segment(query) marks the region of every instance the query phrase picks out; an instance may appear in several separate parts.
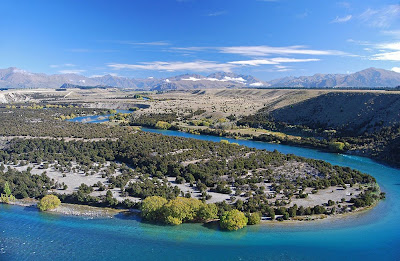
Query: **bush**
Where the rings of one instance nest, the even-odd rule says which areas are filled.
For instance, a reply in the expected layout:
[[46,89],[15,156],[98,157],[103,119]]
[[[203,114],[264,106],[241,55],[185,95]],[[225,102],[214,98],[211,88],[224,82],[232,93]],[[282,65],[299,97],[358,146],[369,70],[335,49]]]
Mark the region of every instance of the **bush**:
[[332,142],[330,143],[329,144],[329,148],[334,151],[339,152],[343,151],[345,147],[345,144],[342,142]]
[[247,215],[248,219],[248,223],[246,224],[251,225],[259,224],[261,220],[261,215],[258,212],[252,213]]
[[229,231],[241,229],[247,225],[248,219],[243,212],[235,209],[223,213],[220,219],[220,225],[222,229],[229,230]]
[[167,122],[163,121],[158,121],[155,126],[158,129],[162,129],[167,130],[167,129],[171,128],[171,124]]
[[151,196],[143,200],[141,206],[142,216],[145,220],[154,221],[160,221],[162,207],[167,203],[167,199],[157,196]]
[[42,211],[50,210],[58,207],[61,203],[60,199],[57,196],[53,195],[48,195],[44,197],[43,197],[38,204],[38,208]]

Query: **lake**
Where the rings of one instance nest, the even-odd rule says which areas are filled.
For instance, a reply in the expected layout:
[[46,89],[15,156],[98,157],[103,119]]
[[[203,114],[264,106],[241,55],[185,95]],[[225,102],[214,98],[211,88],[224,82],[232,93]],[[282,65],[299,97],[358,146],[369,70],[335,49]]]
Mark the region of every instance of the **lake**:
[[175,131],[164,131],[149,129],[142,130],[167,135],[216,141],[223,139],[238,143],[245,146],[294,154],[305,157],[324,160],[333,164],[350,167],[372,175],[376,178],[387,198],[370,211],[333,220],[325,220],[295,224],[270,224],[251,226],[235,232],[224,232],[199,224],[184,224],[176,227],[160,226],[142,223],[138,217],[121,215],[111,219],[89,219],[81,217],[73,217],[39,212],[35,209],[16,206],[0,205],[0,260],[7,260],[218,260],[400,260],[400,170],[383,165],[367,158],[338,154],[320,152],[315,150],[246,140],[238,140],[202,135],[196,135]]

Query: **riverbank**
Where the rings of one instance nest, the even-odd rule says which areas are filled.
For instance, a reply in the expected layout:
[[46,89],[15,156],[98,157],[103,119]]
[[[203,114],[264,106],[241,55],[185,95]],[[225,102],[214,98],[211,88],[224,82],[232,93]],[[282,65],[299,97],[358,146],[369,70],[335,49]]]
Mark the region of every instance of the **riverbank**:
[[[69,216],[77,216],[95,218],[112,218],[116,215],[121,213],[130,212],[130,210],[126,209],[117,209],[96,207],[84,205],[73,204],[65,203],[60,203],[62,204],[58,207],[47,212],[58,214]],[[37,204],[39,201],[35,199],[25,198],[27,199],[17,199],[8,203],[11,205],[15,205],[25,207],[33,208],[37,209]]]
[[[302,148],[318,150],[318,151],[326,153],[335,153],[353,156],[365,157],[373,160],[379,163],[387,166],[396,168],[400,169],[400,162],[397,163],[395,162],[383,160],[379,157],[375,157],[363,150],[356,149],[350,150],[337,151],[330,149],[328,145],[315,144],[311,143],[301,143],[301,136],[296,136],[281,134],[293,138],[287,139],[281,136],[280,132],[274,132],[261,129],[256,129],[252,128],[244,129],[220,130],[212,129],[208,127],[195,127],[191,126],[190,128],[186,127],[176,126],[174,125],[172,126],[178,129],[172,129],[174,130],[191,134],[196,135],[206,135],[230,139],[256,141],[269,143],[274,144],[280,144],[288,146],[292,146]],[[266,140],[259,137],[262,135],[266,135],[271,139]],[[139,126],[137,127],[152,129],[146,126]],[[251,130],[257,130],[253,134]]]
[[[107,218],[115,218],[116,215],[125,214],[139,214],[142,212],[138,209],[119,209],[107,208],[65,203],[61,203],[61,206],[46,212],[56,214],[67,216],[72,216],[88,218],[98,218],[102,219]],[[306,216],[297,216],[288,220],[278,221],[280,220],[271,220],[267,218],[263,218],[259,224],[260,225],[296,225],[313,222],[328,221],[337,221],[358,215],[364,214],[378,205],[380,201],[376,201],[373,205],[366,207],[359,208],[350,212],[339,214],[327,215],[323,214]],[[35,199],[25,198],[27,199],[17,199],[8,203],[9,205],[13,205],[37,209],[37,204],[39,201]],[[218,219],[206,222],[206,223],[218,221]]]

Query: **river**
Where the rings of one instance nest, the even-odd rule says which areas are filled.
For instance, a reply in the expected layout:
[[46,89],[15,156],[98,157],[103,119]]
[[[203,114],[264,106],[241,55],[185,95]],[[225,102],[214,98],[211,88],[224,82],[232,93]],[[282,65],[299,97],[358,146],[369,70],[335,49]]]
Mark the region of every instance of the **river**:
[[224,139],[257,149],[276,150],[305,157],[324,160],[333,164],[351,167],[374,176],[388,198],[374,208],[363,213],[342,218],[292,224],[262,225],[250,226],[235,232],[225,232],[199,224],[185,224],[175,227],[151,225],[141,222],[137,217],[120,215],[112,219],[91,219],[38,212],[34,209],[0,204],[0,260],[7,260],[218,260],[400,260],[400,170],[383,165],[367,158],[322,152],[316,150],[245,140],[238,140],[202,135],[196,135],[175,131],[164,131],[149,129],[142,130],[169,135],[215,141]]

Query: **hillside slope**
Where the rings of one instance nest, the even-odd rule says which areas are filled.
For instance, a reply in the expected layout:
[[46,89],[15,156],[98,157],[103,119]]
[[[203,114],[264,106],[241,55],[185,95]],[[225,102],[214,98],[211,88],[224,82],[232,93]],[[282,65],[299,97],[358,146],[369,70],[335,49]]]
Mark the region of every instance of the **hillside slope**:
[[277,121],[284,122],[291,124],[304,125],[314,128],[332,128],[356,134],[361,134],[365,132],[374,132],[379,130],[383,127],[391,126],[400,123],[400,95],[396,94],[374,93],[332,92],[289,106],[273,111],[269,114]]

